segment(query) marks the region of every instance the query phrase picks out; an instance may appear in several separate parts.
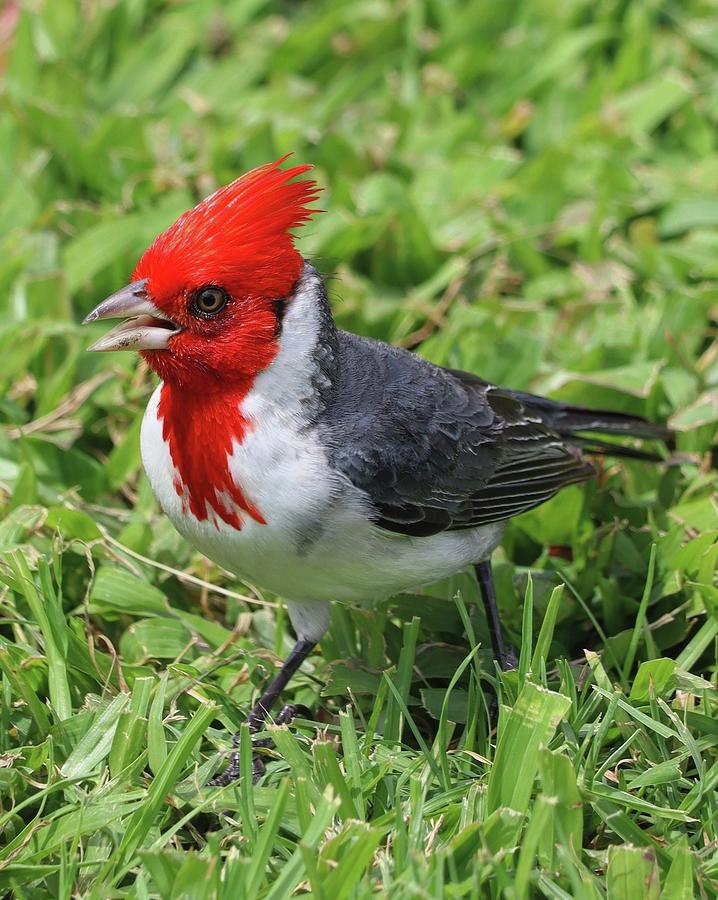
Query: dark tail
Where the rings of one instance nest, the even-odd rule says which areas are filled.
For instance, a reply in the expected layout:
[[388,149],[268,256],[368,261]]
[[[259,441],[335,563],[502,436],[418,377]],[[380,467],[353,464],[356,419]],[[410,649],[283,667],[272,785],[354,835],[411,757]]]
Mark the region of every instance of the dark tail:
[[[526,408],[540,417],[544,423],[570,442],[589,454],[617,456],[652,461],[665,461],[662,456],[644,450],[594,437],[593,435],[610,435],[619,437],[630,437],[664,442],[671,451],[675,448],[674,434],[668,428],[642,417],[615,411],[596,409],[568,404],[538,395],[501,388],[505,392],[520,401]],[[452,374],[465,384],[487,388],[489,383],[471,374],[459,370],[449,369]]]
[[526,393],[516,392],[515,396],[529,409],[536,412],[547,425],[582,448],[586,452],[602,455],[621,456],[638,459],[661,460],[660,456],[643,450],[587,436],[591,434],[601,434],[661,441],[673,447],[673,434],[669,429],[642,417],[624,413],[576,406]]

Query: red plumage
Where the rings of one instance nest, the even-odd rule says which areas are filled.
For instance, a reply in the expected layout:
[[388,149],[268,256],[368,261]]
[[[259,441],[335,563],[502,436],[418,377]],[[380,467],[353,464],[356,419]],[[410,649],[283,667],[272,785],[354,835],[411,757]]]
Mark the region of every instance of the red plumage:
[[240,410],[245,394],[244,389],[233,389],[218,393],[201,394],[178,390],[166,382],[162,387],[158,407],[158,418],[162,420],[162,435],[167,444],[178,476],[173,483],[186,513],[192,512],[199,521],[210,519],[217,525],[220,519],[238,530],[242,528],[244,515],[248,515],[261,524],[266,524],[262,514],[234,480],[226,462],[236,443],[240,445],[251,426]]
[[[294,180],[312,169],[307,164],[281,170],[284,158],[253,170],[220,189],[187,212],[155,239],[136,267],[132,280],[148,279],[146,290],[155,305],[183,328],[173,339],[172,353],[145,351],[143,356],[164,382],[157,411],[178,477],[175,487],[185,506],[200,521],[221,519],[239,530],[246,515],[263,524],[262,514],[232,479],[225,460],[235,444],[241,444],[248,426],[240,407],[257,374],[269,365],[278,351],[278,322],[273,301],[291,295],[304,264],[289,231],[307,221],[315,211],[308,207],[319,195],[314,180]],[[232,299],[220,316],[209,318],[194,317],[189,307],[192,293],[209,285],[220,286]]]
[[301,165],[284,170],[280,168],[283,159],[258,167],[218,190],[185,213],[155,240],[142,257],[133,273],[133,280],[148,278],[150,294],[160,303],[207,284],[220,284],[237,297],[252,295],[270,299],[282,298],[290,292],[301,271],[302,260],[295,248],[290,230],[308,221],[315,211],[307,206],[317,199],[319,190],[314,180],[293,180],[311,170],[311,166]]

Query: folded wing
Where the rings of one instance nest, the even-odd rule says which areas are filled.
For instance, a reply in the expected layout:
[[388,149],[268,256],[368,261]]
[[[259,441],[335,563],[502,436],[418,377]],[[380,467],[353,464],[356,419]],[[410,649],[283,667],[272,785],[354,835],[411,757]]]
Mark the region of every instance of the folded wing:
[[406,351],[342,334],[342,377],[320,424],[333,466],[367,494],[376,512],[376,524],[388,530],[417,536],[468,528],[504,521],[546,501],[562,488],[589,479],[595,471],[578,449],[511,393],[469,376],[465,380]]

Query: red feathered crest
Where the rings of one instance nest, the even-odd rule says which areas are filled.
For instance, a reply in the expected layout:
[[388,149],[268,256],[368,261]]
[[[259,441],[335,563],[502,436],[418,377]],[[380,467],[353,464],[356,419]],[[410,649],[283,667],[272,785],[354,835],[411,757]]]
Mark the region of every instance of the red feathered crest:
[[290,292],[301,272],[302,260],[295,248],[290,230],[308,221],[316,211],[307,207],[317,199],[319,189],[313,180],[293,180],[311,170],[311,166],[301,165],[284,170],[279,168],[284,158],[254,169],[221,188],[184,214],[155,240],[142,257],[133,274],[133,280],[149,278],[149,292],[158,301],[170,301],[181,294],[207,284],[220,284],[236,296],[251,295],[269,298],[281,298]]

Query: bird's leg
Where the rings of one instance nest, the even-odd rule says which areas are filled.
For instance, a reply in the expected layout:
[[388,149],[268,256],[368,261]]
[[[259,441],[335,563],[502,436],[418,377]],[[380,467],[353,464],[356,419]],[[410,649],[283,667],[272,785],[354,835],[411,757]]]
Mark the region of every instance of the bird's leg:
[[489,628],[494,657],[498,661],[502,671],[507,671],[517,667],[518,663],[515,651],[510,647],[506,649],[502,633],[497,604],[491,564],[490,560],[485,560],[475,565],[476,574],[482,596]]
[[[248,715],[246,722],[252,735],[261,731],[270,712],[285,687],[315,646],[316,642],[300,639],[296,643],[280,670]],[[234,750],[231,755],[229,764],[224,772],[211,779],[209,784],[213,786],[224,786],[237,779],[240,775],[239,748],[241,732],[237,732],[233,737]],[[297,715],[312,716],[305,706],[295,704],[283,707],[276,719],[276,724],[287,724]],[[254,753],[252,760],[253,783],[257,781],[264,771],[264,765],[260,754]],[[271,746],[271,740],[253,741],[253,748],[261,748]]]

